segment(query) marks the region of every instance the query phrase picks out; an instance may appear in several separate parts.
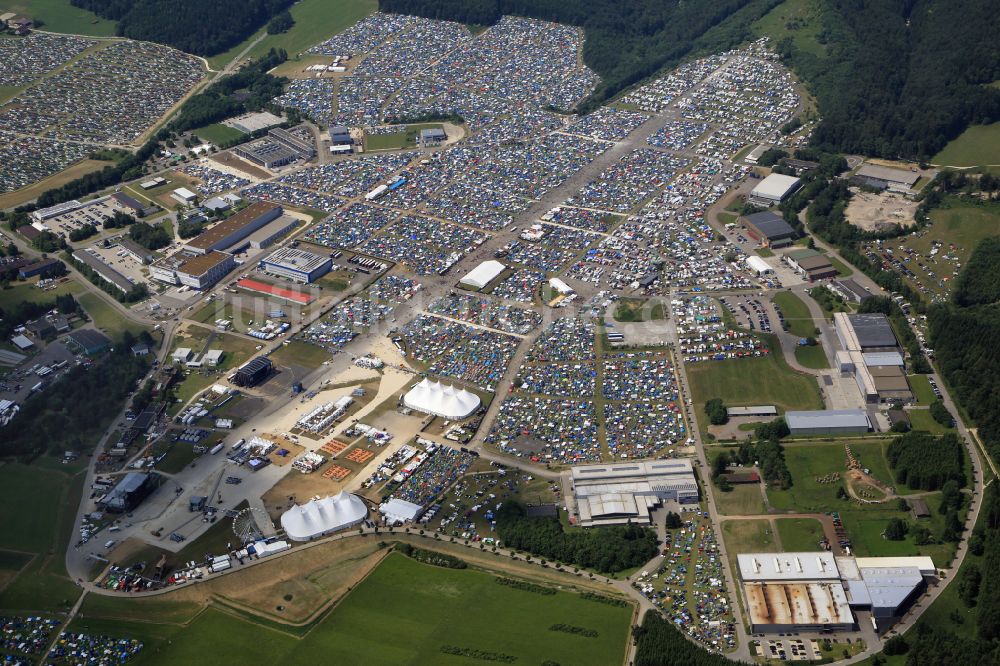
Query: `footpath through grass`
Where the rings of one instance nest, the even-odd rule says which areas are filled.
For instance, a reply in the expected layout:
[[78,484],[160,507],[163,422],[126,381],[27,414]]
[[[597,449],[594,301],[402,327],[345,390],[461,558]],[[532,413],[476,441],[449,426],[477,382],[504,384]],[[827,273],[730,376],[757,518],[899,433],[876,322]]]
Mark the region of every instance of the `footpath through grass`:
[[[518,663],[533,664],[552,662],[599,666],[621,663],[628,636],[632,609],[587,600],[575,593],[560,591],[550,595],[499,584],[495,576],[475,569],[453,570],[421,564],[399,554],[392,554],[302,639],[280,630],[274,623],[260,624],[210,607],[186,627],[150,627],[138,622],[111,621],[91,615],[73,625],[74,630],[114,629],[112,635],[138,635],[149,642],[141,661],[146,664],[209,663],[245,663],[262,660],[272,663],[323,663],[335,655],[338,662],[373,664],[425,663],[446,664],[470,664],[472,658],[441,652],[445,646],[515,657]],[[549,629],[559,623],[597,631],[596,638]]]

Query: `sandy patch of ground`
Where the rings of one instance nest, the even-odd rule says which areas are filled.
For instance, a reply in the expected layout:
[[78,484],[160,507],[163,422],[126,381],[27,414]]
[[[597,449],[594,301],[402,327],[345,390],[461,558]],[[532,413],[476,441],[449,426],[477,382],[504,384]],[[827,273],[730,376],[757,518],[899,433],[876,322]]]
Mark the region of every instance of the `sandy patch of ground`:
[[845,211],[846,218],[852,224],[866,231],[872,231],[877,230],[884,226],[897,224],[904,227],[912,226],[915,222],[914,215],[919,204],[900,195],[886,192],[876,194],[860,191],[852,188],[853,195]]

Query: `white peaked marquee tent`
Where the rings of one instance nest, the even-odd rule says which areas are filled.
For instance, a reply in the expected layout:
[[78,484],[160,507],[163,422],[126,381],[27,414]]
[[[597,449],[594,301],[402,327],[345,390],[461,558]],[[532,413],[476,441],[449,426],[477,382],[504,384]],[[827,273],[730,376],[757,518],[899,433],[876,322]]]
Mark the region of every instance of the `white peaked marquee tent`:
[[281,524],[289,539],[296,541],[308,541],[361,523],[367,515],[368,509],[364,502],[356,496],[343,491],[337,495],[311,501],[303,505],[296,505],[281,515]]
[[479,408],[481,401],[477,395],[464,389],[457,389],[453,386],[446,386],[437,381],[433,381],[425,378],[404,395],[403,402],[408,408],[452,420],[458,420],[466,418]]

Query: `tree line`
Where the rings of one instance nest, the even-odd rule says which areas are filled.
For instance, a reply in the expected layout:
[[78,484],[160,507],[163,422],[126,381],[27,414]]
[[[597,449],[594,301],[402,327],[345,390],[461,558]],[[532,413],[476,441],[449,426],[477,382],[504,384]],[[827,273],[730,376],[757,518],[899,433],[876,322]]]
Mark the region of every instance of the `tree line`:
[[641,565],[649,561],[657,553],[657,539],[654,531],[634,524],[595,528],[584,531],[565,532],[558,518],[551,517],[529,518],[524,507],[516,502],[506,502],[497,513],[497,532],[505,547],[516,550],[524,550],[534,555],[551,560],[608,573],[613,573]]
[[224,52],[250,37],[273,18],[292,5],[295,0],[214,0],[207,2],[196,0],[71,0],[71,5],[89,10],[106,19],[117,21],[117,35],[134,39],[160,43],[197,55],[209,56]]

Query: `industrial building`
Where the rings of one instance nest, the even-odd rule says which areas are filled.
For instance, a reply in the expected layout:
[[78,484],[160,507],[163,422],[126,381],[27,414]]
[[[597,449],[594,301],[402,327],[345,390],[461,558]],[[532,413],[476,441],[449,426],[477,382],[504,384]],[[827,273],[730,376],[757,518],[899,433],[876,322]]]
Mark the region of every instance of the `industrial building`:
[[919,172],[899,169],[866,163],[857,172],[852,180],[873,187],[908,193],[916,184],[920,178]]
[[268,169],[274,169],[288,164],[299,158],[298,153],[284,145],[265,137],[232,148],[235,154],[253,163]]
[[873,298],[873,294],[864,287],[851,278],[841,280],[834,280],[829,283],[828,288],[848,302],[861,303]]
[[103,506],[106,511],[114,513],[123,513],[131,511],[138,507],[142,502],[159,487],[161,479],[159,474],[154,473],[128,472],[106,496],[98,501],[99,505]]
[[764,247],[775,248],[785,247],[792,244],[796,236],[795,230],[780,216],[769,211],[765,211],[741,217],[741,221],[746,227],[748,235]]
[[291,541],[307,541],[319,538],[359,524],[367,517],[368,509],[364,502],[357,496],[341,491],[338,495],[326,497],[322,499],[314,499],[303,505],[296,505],[282,514],[280,520],[283,529]]
[[197,199],[197,194],[184,187],[176,188],[171,194],[171,197],[180,203],[186,205],[192,205]]
[[814,250],[806,248],[787,252],[782,259],[794,270],[807,280],[811,282],[823,279],[833,278],[837,276],[837,271],[826,256]]
[[28,258],[14,258],[17,260],[21,260],[26,263],[19,269],[18,274],[19,279],[24,280],[33,277],[45,274],[59,267],[64,265],[60,260],[53,258],[46,258],[33,262]]
[[67,345],[79,353],[90,356],[101,352],[107,349],[111,346],[111,340],[105,335],[98,330],[86,328],[82,328],[70,332],[66,339]]
[[776,406],[772,405],[762,405],[758,406],[753,406],[731,407],[727,407],[727,414],[730,418],[737,417],[758,417],[775,418],[779,415]]
[[867,352],[842,350],[837,352],[837,364],[840,372],[852,374],[856,380],[859,390],[867,403],[873,404],[896,401],[911,402],[914,397],[905,374],[905,362],[899,351],[887,352]]
[[875,352],[900,352],[900,347],[887,317],[880,313],[855,314],[839,313],[834,313],[834,323],[835,331],[842,347],[848,351]]
[[336,145],[349,145],[353,143],[349,128],[342,125],[337,125],[329,127],[329,135],[331,144]]
[[117,206],[126,212],[140,218],[145,216],[147,207],[134,198],[121,192],[117,192],[109,196],[110,200],[114,201]]
[[116,288],[123,293],[127,293],[131,291],[134,286],[134,283],[107,263],[95,252],[89,248],[74,251],[72,256],[78,261],[91,269],[103,280]]
[[256,201],[240,211],[186,242],[185,247],[194,252],[202,254],[217,250],[225,250],[235,245],[280,216],[283,212],[283,208],[278,204],[262,201]]
[[117,243],[125,253],[136,261],[144,265],[152,262],[155,256],[153,252],[144,247],[127,236],[123,236]]
[[299,283],[308,284],[323,276],[330,271],[332,264],[332,258],[293,248],[287,247],[278,250],[260,262],[260,267],[264,272],[291,280]]
[[753,205],[769,207],[779,204],[798,189],[801,184],[800,178],[772,173],[765,178],[752,190],[748,200]]
[[652,524],[651,512],[665,501],[676,501],[682,504],[693,504],[698,502],[699,492],[690,459],[679,458],[600,465],[583,465],[574,467],[571,473],[578,524],[585,527],[602,525],[623,524],[630,522]]
[[476,290],[480,290],[501,274],[507,268],[504,264],[495,260],[489,260],[481,263],[475,268],[459,280],[459,285],[468,288]]
[[300,129],[300,132],[291,131],[280,128],[269,129],[268,135],[271,139],[295,152],[300,159],[307,160],[311,159],[316,156],[317,152],[315,145],[307,129]]
[[210,288],[236,267],[235,257],[227,253],[212,251],[205,254],[200,254],[186,250],[182,250],[151,265],[151,275],[154,279],[173,285],[182,285],[201,290]]
[[239,368],[229,379],[233,384],[243,387],[252,387],[264,380],[270,373],[273,366],[271,360],[265,357],[257,357],[252,359]]
[[865,433],[871,430],[871,424],[866,411],[858,409],[789,411],[784,414],[786,422],[792,435],[808,435]]
[[283,215],[250,234],[242,243],[230,247],[229,252],[244,248],[247,244],[251,248],[257,250],[265,249],[287,235],[297,227],[300,221],[292,216]]
[[420,130],[420,144],[423,146],[435,145],[447,139],[447,136],[445,132],[442,128],[426,128]]

